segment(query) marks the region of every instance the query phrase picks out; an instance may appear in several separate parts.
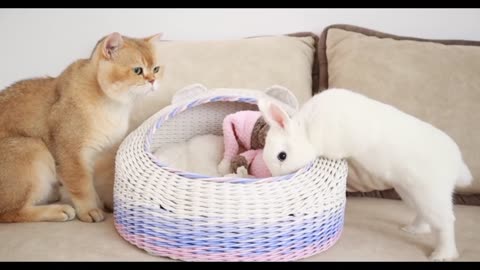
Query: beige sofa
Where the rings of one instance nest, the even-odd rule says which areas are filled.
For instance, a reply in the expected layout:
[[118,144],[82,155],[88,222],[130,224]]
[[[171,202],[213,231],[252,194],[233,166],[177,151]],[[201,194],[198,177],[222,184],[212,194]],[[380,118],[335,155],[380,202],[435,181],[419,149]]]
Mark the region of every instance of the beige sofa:
[[[132,130],[152,114],[168,104],[175,91],[190,83],[201,83],[211,88],[220,87],[244,87],[262,90],[274,84],[283,85],[292,90],[302,104],[313,94],[329,87],[345,87],[365,94],[398,107],[443,129],[457,141],[474,176],[474,184],[466,189],[458,190],[455,196],[456,231],[457,243],[461,261],[480,261],[480,163],[479,105],[480,101],[480,42],[458,41],[430,41],[412,38],[394,36],[348,25],[332,25],[317,35],[310,33],[299,33],[283,36],[256,37],[239,40],[213,41],[166,41],[159,44],[159,59],[166,65],[165,76],[160,91],[138,102],[131,119]],[[359,168],[354,167],[350,170],[344,230],[339,241],[327,251],[303,260],[309,261],[426,261],[433,245],[433,235],[410,235],[400,230],[401,226],[411,221],[414,214],[412,210],[408,209],[393,191]],[[83,223],[77,220],[65,223],[42,223],[0,224],[0,261],[85,261],[168,261],[170,259],[152,256],[125,241],[116,231],[112,214],[108,214],[104,222],[93,224]]]

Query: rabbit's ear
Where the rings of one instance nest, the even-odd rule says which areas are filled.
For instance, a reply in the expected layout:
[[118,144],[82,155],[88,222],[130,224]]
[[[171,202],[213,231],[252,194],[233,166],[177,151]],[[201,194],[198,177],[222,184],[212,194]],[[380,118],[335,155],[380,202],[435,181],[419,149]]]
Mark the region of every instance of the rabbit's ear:
[[193,98],[202,94],[208,91],[208,89],[203,85],[198,83],[196,84],[189,85],[183,88],[176,92],[172,98],[172,102],[173,104],[185,101],[186,100]]
[[279,106],[273,102],[269,101],[265,99],[260,99],[257,104],[260,112],[262,113],[262,115],[267,123],[271,126],[277,126],[283,129],[289,124],[290,120],[290,118],[288,114]]
[[297,99],[293,93],[285,87],[278,85],[274,85],[265,90],[265,94],[278,100],[290,106],[295,110],[298,110],[299,104]]

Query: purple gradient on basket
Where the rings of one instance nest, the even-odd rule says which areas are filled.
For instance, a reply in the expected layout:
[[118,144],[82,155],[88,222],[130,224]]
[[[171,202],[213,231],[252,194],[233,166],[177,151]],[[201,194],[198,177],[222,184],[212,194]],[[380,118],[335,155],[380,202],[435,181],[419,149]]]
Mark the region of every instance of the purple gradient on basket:
[[[147,213],[153,210],[149,208],[136,207],[125,210],[126,203],[115,200],[115,226],[118,232],[128,241],[154,255],[189,261],[200,260],[223,261],[284,261],[301,259],[325,250],[332,246],[340,237],[344,222],[343,207],[339,207],[336,211],[318,213],[318,216],[299,217],[286,217],[274,223],[264,224],[255,224],[251,221],[247,220],[240,222],[225,222],[218,218],[210,219],[201,217],[185,219],[172,218],[168,216],[168,211],[155,210],[160,213],[165,212],[161,218]],[[135,226],[129,223],[129,217],[135,216]]]
[[267,253],[255,255],[247,250],[237,250],[226,253],[208,253],[202,254],[201,252],[209,249],[205,247],[201,248],[189,247],[191,248],[175,248],[158,246],[144,241],[142,237],[124,232],[122,225],[115,224],[117,230],[126,240],[153,255],[158,256],[165,256],[173,259],[177,259],[187,261],[270,261],[291,261],[306,258],[324,251],[328,249],[336,243],[340,237],[342,232],[342,228],[331,238],[322,244],[313,244],[301,250],[292,251],[289,247],[280,247]]

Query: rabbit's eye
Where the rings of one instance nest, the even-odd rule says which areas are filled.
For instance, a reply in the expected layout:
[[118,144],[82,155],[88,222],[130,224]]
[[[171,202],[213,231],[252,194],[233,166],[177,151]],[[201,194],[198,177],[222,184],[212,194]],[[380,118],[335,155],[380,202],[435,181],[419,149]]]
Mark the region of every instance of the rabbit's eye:
[[286,153],[282,151],[283,152],[280,152],[277,156],[278,160],[283,161],[286,159],[287,155]]

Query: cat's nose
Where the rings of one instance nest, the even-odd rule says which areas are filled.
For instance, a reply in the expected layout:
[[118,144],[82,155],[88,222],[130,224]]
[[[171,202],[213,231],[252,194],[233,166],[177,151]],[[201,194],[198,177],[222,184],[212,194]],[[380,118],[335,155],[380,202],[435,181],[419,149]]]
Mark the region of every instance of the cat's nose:
[[153,85],[155,81],[153,78],[152,80],[147,80]]

